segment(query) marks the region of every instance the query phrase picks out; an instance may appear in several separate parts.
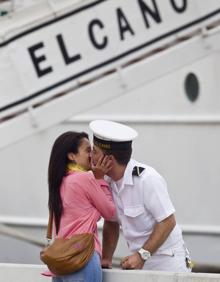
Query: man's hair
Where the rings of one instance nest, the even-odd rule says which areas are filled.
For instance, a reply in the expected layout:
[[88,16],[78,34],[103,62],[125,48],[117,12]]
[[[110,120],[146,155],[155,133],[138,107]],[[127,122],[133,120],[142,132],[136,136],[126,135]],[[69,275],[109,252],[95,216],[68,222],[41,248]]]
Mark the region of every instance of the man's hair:
[[116,160],[119,163],[117,164],[123,165],[127,165],[131,158],[132,151],[132,147],[129,148],[125,150],[107,149],[109,150],[100,149],[103,150],[106,155],[113,155]]

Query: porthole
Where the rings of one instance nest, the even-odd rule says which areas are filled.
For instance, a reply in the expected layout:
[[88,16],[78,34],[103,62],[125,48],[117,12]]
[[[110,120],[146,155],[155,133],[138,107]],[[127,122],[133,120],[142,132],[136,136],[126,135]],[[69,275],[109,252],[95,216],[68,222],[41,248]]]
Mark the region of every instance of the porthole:
[[184,86],[185,86],[185,90],[187,97],[191,102],[195,102],[198,98],[199,94],[199,82],[197,77],[194,73],[190,73],[186,76]]

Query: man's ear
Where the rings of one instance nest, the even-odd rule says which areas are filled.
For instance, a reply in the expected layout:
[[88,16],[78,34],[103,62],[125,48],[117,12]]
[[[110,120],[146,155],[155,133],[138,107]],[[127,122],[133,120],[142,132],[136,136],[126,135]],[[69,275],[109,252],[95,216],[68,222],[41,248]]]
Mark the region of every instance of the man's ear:
[[73,161],[75,161],[75,154],[71,152],[70,151],[67,155],[68,160]]

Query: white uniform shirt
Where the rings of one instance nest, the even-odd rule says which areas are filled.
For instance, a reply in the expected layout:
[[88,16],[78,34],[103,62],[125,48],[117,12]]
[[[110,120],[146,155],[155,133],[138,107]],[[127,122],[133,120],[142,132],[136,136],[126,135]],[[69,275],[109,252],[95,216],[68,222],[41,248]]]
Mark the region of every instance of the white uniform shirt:
[[[156,172],[153,168],[131,159],[126,168],[123,178],[117,182],[115,182],[109,178],[107,180],[109,183],[112,190],[114,202],[115,202],[117,214],[117,220],[121,226],[130,251],[134,252],[141,248],[145,242],[146,242],[154,227],[155,223],[160,222],[175,212],[174,208],[169,197],[166,183],[162,176]],[[156,253],[160,253],[168,251],[172,247],[182,241],[182,233],[180,228],[177,224],[162,246],[158,249]],[[143,172],[138,176],[131,175],[135,166],[145,168]]]

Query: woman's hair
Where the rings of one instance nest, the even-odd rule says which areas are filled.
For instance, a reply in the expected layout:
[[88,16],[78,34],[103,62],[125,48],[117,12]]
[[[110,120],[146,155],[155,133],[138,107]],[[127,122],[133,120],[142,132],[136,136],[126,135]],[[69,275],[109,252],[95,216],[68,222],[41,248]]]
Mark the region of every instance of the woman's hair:
[[58,233],[60,225],[60,221],[63,210],[63,206],[60,193],[60,189],[63,177],[66,175],[67,165],[69,161],[67,155],[71,152],[75,154],[78,153],[78,149],[82,143],[82,139],[85,138],[89,139],[88,134],[84,132],[78,132],[68,131],[59,136],[55,141],[52,149],[49,162],[48,173],[49,198],[48,203],[49,211],[52,212],[55,223],[56,230],[56,234]]

